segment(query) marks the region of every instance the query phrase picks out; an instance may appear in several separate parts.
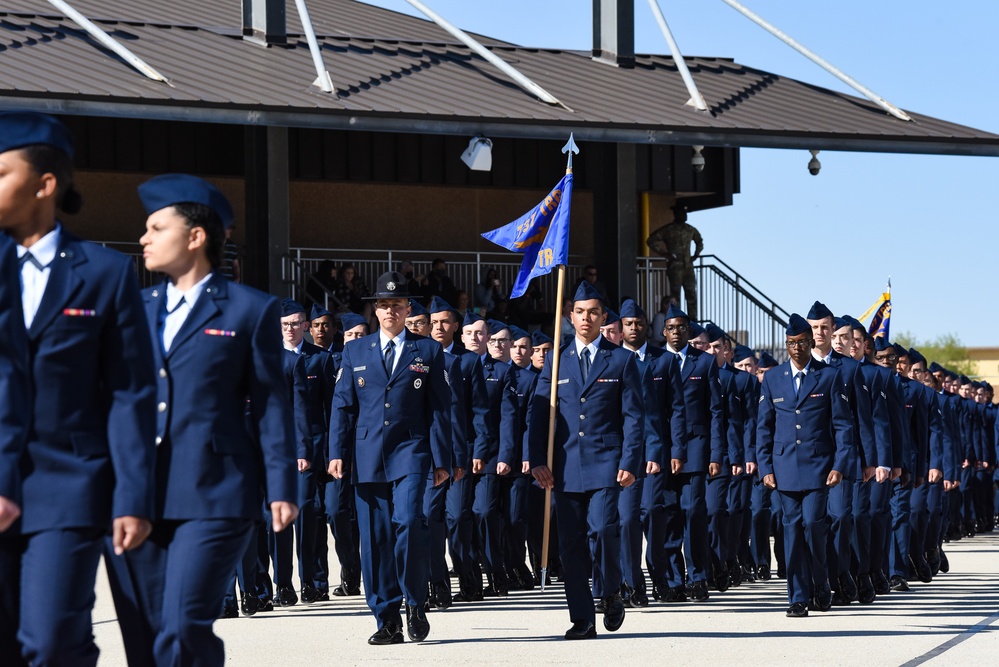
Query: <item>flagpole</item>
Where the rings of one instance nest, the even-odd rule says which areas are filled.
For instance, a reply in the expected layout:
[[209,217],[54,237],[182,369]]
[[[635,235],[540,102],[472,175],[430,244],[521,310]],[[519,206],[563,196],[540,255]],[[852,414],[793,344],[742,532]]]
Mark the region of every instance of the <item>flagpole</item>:
[[[555,321],[552,363],[549,421],[547,449],[547,467],[551,471],[554,465],[554,444],[556,428],[558,383],[560,368],[561,334],[563,313],[565,265],[560,263],[557,267],[557,280]],[[542,550],[541,557],[541,591],[545,590],[548,572],[551,517],[552,489],[545,489]],[[580,153],[571,133],[569,140],[561,151],[568,154],[566,174],[573,174],[573,155]]]

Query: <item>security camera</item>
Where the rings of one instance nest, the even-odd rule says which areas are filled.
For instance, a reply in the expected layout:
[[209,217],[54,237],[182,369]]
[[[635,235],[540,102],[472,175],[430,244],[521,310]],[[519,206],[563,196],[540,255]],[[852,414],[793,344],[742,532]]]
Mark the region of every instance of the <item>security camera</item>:
[[812,157],[808,164],[808,170],[811,175],[815,176],[819,174],[821,169],[821,163],[818,159],[819,150],[810,150]]
[[691,165],[694,171],[699,173],[704,171],[705,166],[705,159],[702,154],[704,147],[702,146],[693,146],[694,154],[691,159]]

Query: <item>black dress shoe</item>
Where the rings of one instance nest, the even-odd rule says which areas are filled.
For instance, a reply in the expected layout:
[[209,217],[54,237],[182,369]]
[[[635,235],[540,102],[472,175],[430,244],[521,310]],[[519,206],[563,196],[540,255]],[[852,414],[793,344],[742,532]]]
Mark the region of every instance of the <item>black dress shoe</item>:
[[271,612],[275,609],[272,600],[266,599],[262,599],[258,598],[258,605],[257,612]]
[[923,557],[919,555],[913,555],[911,552],[909,556],[910,566],[910,571],[915,574],[916,578],[925,583],[932,583],[932,574],[929,565]]
[[858,601],[862,604],[869,604],[873,603],[876,597],[876,592],[870,576],[866,574],[859,575],[857,580],[858,588]]
[[604,599],[605,609],[603,621],[605,629],[611,632],[617,631],[623,623],[625,616],[625,606],[622,598],[620,594],[615,594]]
[[597,634],[596,629],[592,623],[588,621],[575,621],[570,629],[565,632],[565,639],[570,640],[579,640],[596,638]]
[[832,593],[827,584],[825,587],[817,591],[813,596],[808,609],[823,612],[829,611],[832,605]]
[[847,603],[858,600],[858,587],[856,582],[850,573],[849,572],[839,575],[838,582],[839,586],[838,591],[843,598]]
[[421,642],[428,636],[430,629],[430,625],[427,619],[422,605],[411,606],[406,604],[407,628],[407,633],[410,639],[415,642]]
[[661,589],[654,580],[652,583],[652,596],[654,600],[661,601],[662,599]]
[[758,566],[757,573],[758,580],[769,581],[772,575],[769,564],[762,564]]
[[889,584],[891,590],[897,592],[906,592],[910,590],[910,588],[905,578],[897,575],[891,577]]
[[684,586],[678,586],[676,587],[667,587],[665,595],[662,596],[662,601],[667,603],[686,602],[688,599]]
[[926,559],[931,571],[931,575],[935,576],[940,572],[941,560],[941,549],[934,549],[926,552]]
[[241,598],[240,607],[242,614],[248,617],[252,616],[257,613],[260,605],[259,597],[251,595],[242,595]]
[[890,585],[883,572],[876,570],[871,576],[872,582],[877,595],[887,595],[891,590]]
[[234,618],[238,618],[240,614],[238,609],[235,604],[230,605],[225,605],[219,618],[225,619]]
[[940,564],[939,571],[945,573],[949,573],[949,561],[946,555],[942,549],[940,549]]
[[355,587],[351,586],[346,583],[342,583],[330,591],[331,595],[339,597],[360,595],[360,590],[359,586]]
[[744,582],[752,583],[757,581],[757,576],[755,568],[751,564],[747,564],[742,566],[742,578]]
[[301,601],[304,603],[312,603],[316,601],[319,595],[318,589],[310,585],[304,585],[301,591]]
[[371,645],[380,645],[403,644],[404,640],[401,627],[399,626],[385,625],[375,633],[369,637],[368,642]]
[[285,586],[279,588],[277,593],[276,600],[280,606],[285,607],[296,605],[298,601],[298,597],[293,588]]
[[445,582],[439,582],[431,585],[432,595],[432,603],[434,607],[439,610],[446,610],[452,605],[452,598],[448,584]]
[[808,616],[808,609],[804,603],[795,603],[790,605],[786,613],[787,617],[799,618]]
[[706,582],[702,581],[690,583],[689,591],[690,591],[689,595],[690,599],[696,602],[705,601],[709,599],[709,595]]
[[526,564],[522,564],[515,570],[521,585],[521,590],[533,590],[535,586],[535,579],[534,575],[527,566]]
[[743,581],[743,576],[742,567],[737,558],[729,561],[727,565],[729,581],[729,587],[739,587]]
[[778,566],[776,570],[776,577],[779,579],[786,579],[786,568],[781,568],[783,567]]
[[719,592],[723,592],[727,591],[730,585],[730,578],[727,568],[716,570],[712,580],[712,584]]
[[330,594],[328,590],[322,590],[324,591],[319,591],[315,601],[320,602],[330,601]]
[[635,590],[631,596],[631,607],[642,608],[649,606],[649,599],[644,590]]
[[595,604],[595,613],[602,614],[606,613],[606,604],[604,599],[598,599]]

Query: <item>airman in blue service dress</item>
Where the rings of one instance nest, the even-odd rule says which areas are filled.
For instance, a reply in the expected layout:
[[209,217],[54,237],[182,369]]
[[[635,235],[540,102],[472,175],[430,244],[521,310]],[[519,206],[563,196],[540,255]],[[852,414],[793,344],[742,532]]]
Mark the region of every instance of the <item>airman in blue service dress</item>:
[[758,418],[757,454],[760,475],[766,485],[775,489],[782,507],[789,607],[786,614],[790,617],[808,616],[808,607],[827,612],[832,603],[832,594],[828,579],[827,556],[828,519],[827,514],[828,488],[839,483],[849,460],[849,449],[853,443],[853,419],[843,382],[838,370],[812,358],[811,349],[814,344],[810,325],[798,314],[791,315],[787,329],[787,345],[791,358],[764,376],[761,388]]
[[[277,524],[286,525],[297,515],[292,413],[287,385],[282,372],[282,351],[277,329],[280,313],[278,299],[230,281],[217,272],[219,258],[209,257],[205,276],[183,292],[167,268],[168,281],[143,290],[148,330],[154,339],[156,443],[155,525],[153,534],[143,547],[126,556],[127,569],[117,575],[134,583],[136,612],[143,617],[154,637],[124,635],[130,661],[158,665],[220,665],[225,662],[223,642],[211,631],[237,563],[246,551],[266,493]],[[214,186],[196,177],[176,174],[157,177],[140,185],[138,193],[150,217],[142,241],[148,267],[166,248],[157,229],[176,216],[189,226],[203,224],[206,236],[218,235],[233,217],[228,202]],[[128,595],[116,595],[119,618],[127,612]],[[197,213],[183,214],[179,205]]]
[[[532,472],[541,485],[553,488],[554,507],[558,518],[560,554],[571,623],[566,639],[586,639],[596,636],[593,595],[589,582],[591,571],[604,597],[604,627],[615,632],[623,623],[625,612],[620,590],[622,579],[618,499],[622,486],[629,486],[644,467],[644,425],[642,385],[634,354],[604,340],[599,332],[605,309],[604,298],[585,281],[578,288],[573,301],[573,322],[577,335],[560,352],[559,376],[552,378],[552,356],[546,360],[535,394],[530,430],[530,455]],[[547,468],[547,449],[551,392],[556,382],[558,391],[553,470]]]
[[[18,285],[20,305],[5,311],[7,318],[20,317],[21,332],[10,337],[12,353],[27,339],[27,405],[21,404],[30,430],[3,434],[5,460],[0,493],[20,501],[21,521],[0,537],[0,664],[96,664],[99,652],[93,641],[91,621],[96,573],[106,535],[114,528],[115,551],[137,545],[147,535],[153,514],[152,475],[155,402],[151,341],[142,315],[142,303],[134,267],[127,257],[75,237],[56,221],[56,209],[79,208],[78,196],[65,176],[41,171],[34,160],[40,152],[72,174],[72,140],[67,129],[52,117],[26,112],[0,113],[0,161],[6,174],[16,173],[28,180],[27,201],[4,201],[0,224],[15,243],[20,263],[20,282],[10,275],[10,249],[4,250],[5,290]],[[22,443],[24,447],[19,464],[6,468]],[[122,542],[122,529],[128,523],[130,544]]]
[[[5,342],[0,348],[0,505],[0,533],[6,532],[19,517],[22,500],[20,463],[29,426],[28,398],[29,394],[27,337],[21,308],[19,272],[15,244],[4,234],[0,234],[0,334]],[[0,644],[0,656],[5,648]]]
[[[451,395],[444,369],[444,351],[436,341],[410,334],[403,326],[410,309],[405,278],[395,271],[380,276],[372,298],[380,324],[379,332],[345,344],[340,375],[336,385],[330,432],[329,473],[338,478],[349,473],[355,485],[361,544],[361,563],[368,605],[377,619],[378,631],[368,639],[374,645],[402,643],[401,606],[406,605],[408,634],[413,641],[425,640],[430,628],[424,610],[429,578],[429,530],[423,507],[427,475],[434,470],[438,484],[445,482],[452,468]],[[352,470],[343,470],[344,457],[353,458]]]

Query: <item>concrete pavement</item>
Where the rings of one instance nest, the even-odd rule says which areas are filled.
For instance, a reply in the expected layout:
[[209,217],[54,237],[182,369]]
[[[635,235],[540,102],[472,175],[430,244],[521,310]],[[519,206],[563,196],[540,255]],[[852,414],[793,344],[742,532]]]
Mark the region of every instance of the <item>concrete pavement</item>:
[[[424,643],[384,647],[369,647],[365,640],[376,628],[362,596],[287,608],[246,618],[219,620],[214,629],[225,640],[228,664],[252,666],[276,665],[447,664],[523,665],[540,662],[555,665],[677,664],[682,665],[891,665],[994,664],[999,648],[999,532],[944,545],[952,568],[929,584],[912,583],[912,591],[881,596],[873,605],[840,607],[802,619],[786,619],[786,589],[784,580],[746,584],[721,594],[712,592],[709,602],[672,605],[654,602],[644,610],[628,610],[624,626],[616,633],[605,632],[598,617],[598,639],[572,643],[561,639],[569,624],[560,583],[544,591],[514,592],[507,598],[455,606],[444,612],[430,611],[431,634]],[[102,567],[93,621],[103,666],[125,665],[121,636]]]

